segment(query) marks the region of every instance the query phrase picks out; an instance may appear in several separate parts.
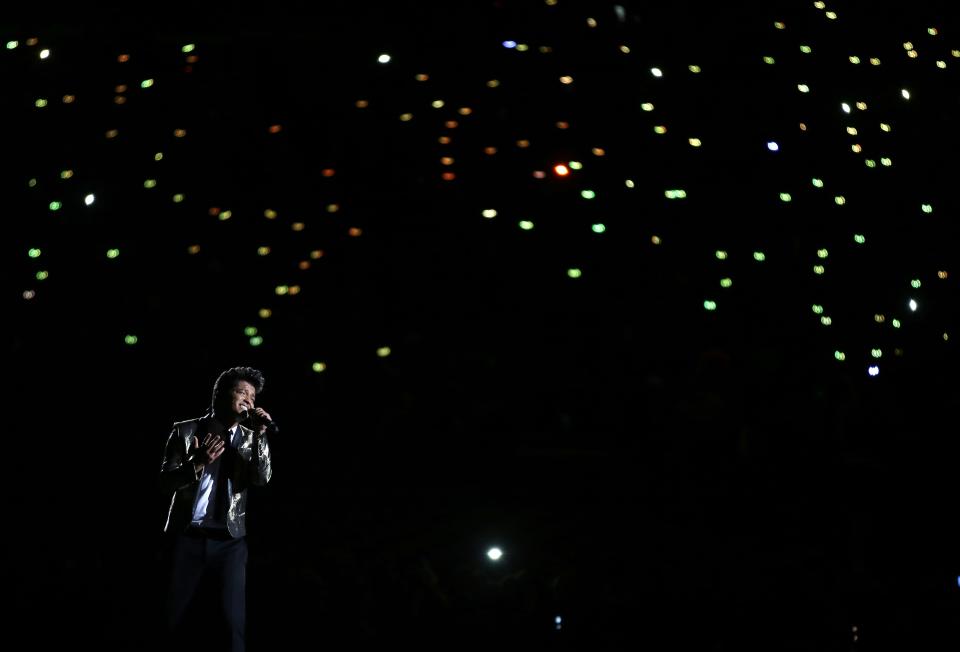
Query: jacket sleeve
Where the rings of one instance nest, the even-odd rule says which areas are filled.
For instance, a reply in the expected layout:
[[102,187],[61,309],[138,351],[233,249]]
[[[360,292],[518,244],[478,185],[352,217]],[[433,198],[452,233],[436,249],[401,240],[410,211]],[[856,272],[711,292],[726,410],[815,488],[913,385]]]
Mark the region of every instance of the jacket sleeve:
[[241,463],[245,465],[243,475],[249,484],[257,486],[262,486],[267,484],[270,480],[272,476],[272,469],[271,456],[268,438],[266,434],[261,435],[254,431],[253,438],[252,456],[249,462],[240,458]]
[[187,460],[184,440],[181,435],[179,425],[174,427],[166,443],[160,475],[160,489],[162,493],[171,494],[179,489],[199,480],[195,467]]

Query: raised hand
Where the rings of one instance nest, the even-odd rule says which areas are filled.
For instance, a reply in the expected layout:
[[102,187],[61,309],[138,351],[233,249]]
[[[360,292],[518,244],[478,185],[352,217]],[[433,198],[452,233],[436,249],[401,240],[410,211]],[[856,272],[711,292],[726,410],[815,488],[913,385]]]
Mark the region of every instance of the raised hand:
[[192,462],[198,469],[216,460],[223,453],[225,444],[220,435],[215,435],[208,432],[202,444],[199,441],[197,436],[193,436],[193,442],[188,452],[188,460]]

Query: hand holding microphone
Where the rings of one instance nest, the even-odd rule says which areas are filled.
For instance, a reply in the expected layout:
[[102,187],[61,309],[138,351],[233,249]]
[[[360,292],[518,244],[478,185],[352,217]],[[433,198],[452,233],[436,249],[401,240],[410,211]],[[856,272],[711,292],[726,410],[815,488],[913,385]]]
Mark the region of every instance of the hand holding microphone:
[[244,406],[241,413],[241,421],[258,430],[260,434],[268,431],[272,433],[278,432],[278,427],[269,414],[263,408],[259,408],[252,409],[248,406]]

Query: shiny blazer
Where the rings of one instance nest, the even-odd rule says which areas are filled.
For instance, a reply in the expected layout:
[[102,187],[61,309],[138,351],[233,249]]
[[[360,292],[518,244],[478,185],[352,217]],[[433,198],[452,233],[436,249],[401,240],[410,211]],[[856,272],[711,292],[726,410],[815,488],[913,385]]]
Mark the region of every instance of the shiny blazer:
[[[190,524],[200,478],[192,463],[187,460],[187,453],[194,437],[202,441],[207,432],[206,424],[209,416],[175,423],[166,444],[160,475],[160,488],[163,493],[172,495],[165,526],[164,532],[180,532],[186,529]],[[243,436],[237,449],[227,447],[221,458],[222,469],[228,473],[229,501],[227,524],[230,535],[235,538],[245,536],[246,532],[245,517],[246,513],[247,489],[250,485],[262,486],[268,483],[272,475],[270,450],[266,432],[262,435],[240,424]]]

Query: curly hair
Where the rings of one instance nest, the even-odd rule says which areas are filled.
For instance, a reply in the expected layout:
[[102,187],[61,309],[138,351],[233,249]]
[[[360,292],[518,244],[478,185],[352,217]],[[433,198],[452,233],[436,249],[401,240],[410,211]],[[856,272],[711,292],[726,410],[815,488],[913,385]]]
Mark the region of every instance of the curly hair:
[[261,371],[251,367],[233,367],[222,372],[217,379],[214,384],[211,402],[211,410],[214,410],[221,400],[232,391],[237,381],[247,381],[252,385],[258,395],[262,392],[265,380]]

